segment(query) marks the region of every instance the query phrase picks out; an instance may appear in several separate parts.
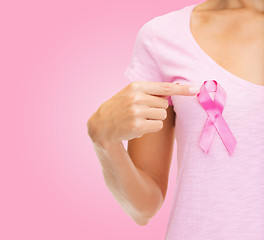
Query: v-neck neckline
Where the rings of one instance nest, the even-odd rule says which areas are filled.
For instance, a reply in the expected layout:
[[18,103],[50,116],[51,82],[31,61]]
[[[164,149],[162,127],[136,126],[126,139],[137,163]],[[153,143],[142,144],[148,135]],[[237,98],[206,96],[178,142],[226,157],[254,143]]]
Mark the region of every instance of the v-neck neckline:
[[245,79],[241,78],[225,69],[220,65],[203,50],[197,42],[194,37],[191,31],[191,25],[190,27],[192,13],[194,9],[198,4],[196,4],[192,5],[186,6],[186,12],[187,10],[186,17],[187,17],[186,22],[186,30],[185,32],[187,36],[187,38],[192,44],[193,49],[198,53],[205,62],[210,64],[215,69],[220,72],[230,80],[247,89],[260,93],[264,94],[264,85],[261,85],[253,83]]

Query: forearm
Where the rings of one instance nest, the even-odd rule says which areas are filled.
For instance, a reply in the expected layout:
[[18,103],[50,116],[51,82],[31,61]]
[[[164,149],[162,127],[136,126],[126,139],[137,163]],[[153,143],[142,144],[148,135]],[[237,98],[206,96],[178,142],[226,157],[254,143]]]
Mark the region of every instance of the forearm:
[[93,141],[95,151],[101,164],[104,179],[107,186],[113,195],[128,215],[132,217],[139,225],[145,225],[151,217],[153,217],[162,205],[163,201],[162,193],[156,182],[150,176],[140,169],[135,166],[128,153],[124,147],[122,142],[107,142],[101,143]]

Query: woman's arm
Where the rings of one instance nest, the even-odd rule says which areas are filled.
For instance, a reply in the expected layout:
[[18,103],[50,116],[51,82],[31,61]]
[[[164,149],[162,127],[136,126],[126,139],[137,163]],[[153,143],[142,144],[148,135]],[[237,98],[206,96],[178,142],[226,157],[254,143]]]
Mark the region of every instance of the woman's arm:
[[[192,96],[196,93],[189,93],[190,85],[183,85],[167,82],[159,82],[137,81],[128,85],[100,106],[96,112],[90,117],[87,123],[88,127],[88,133],[94,145],[94,148],[101,164],[106,185],[123,208],[139,225],[145,225],[156,213],[160,208],[165,198],[167,187],[168,177],[174,142],[174,130],[175,118],[172,104],[170,107],[166,96],[178,95]],[[125,149],[122,142],[124,140],[128,140],[128,150]]]
[[[130,153],[133,157],[134,163],[124,147],[122,141],[111,142],[104,138],[99,140],[93,141],[94,147],[101,164],[105,182],[110,191],[128,215],[139,225],[146,225],[149,221],[157,212],[161,207],[164,201],[167,187],[168,174],[174,140],[173,134],[174,132],[174,113],[172,107],[167,108],[167,117],[164,121],[163,128],[157,132],[146,134],[140,138],[136,138],[129,141],[128,146]],[[95,122],[92,115],[88,123],[89,134],[92,139],[96,139],[96,131]]]

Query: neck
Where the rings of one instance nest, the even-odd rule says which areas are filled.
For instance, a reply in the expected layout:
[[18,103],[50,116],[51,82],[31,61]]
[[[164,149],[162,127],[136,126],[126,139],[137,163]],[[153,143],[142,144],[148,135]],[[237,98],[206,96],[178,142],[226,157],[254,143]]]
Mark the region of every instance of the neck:
[[259,13],[264,13],[264,0],[206,0],[208,1],[202,3],[206,5],[206,8],[211,9],[219,10],[222,9],[240,9],[242,8],[252,10]]

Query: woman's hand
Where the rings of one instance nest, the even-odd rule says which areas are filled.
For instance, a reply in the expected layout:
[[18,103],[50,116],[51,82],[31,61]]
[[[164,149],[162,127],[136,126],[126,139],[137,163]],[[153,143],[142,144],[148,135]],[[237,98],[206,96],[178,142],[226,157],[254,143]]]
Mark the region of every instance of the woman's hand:
[[94,142],[115,141],[119,142],[123,140],[129,140],[134,138],[138,138],[147,133],[156,132],[162,129],[163,125],[163,120],[165,120],[167,116],[168,100],[165,98],[172,95],[180,95],[191,96],[196,95],[199,91],[199,87],[195,93],[189,93],[188,89],[193,86],[187,85],[181,85],[176,83],[164,82],[134,81],[128,85],[108,100],[102,104],[100,106],[96,112],[92,115],[88,121],[88,125],[89,134]]

